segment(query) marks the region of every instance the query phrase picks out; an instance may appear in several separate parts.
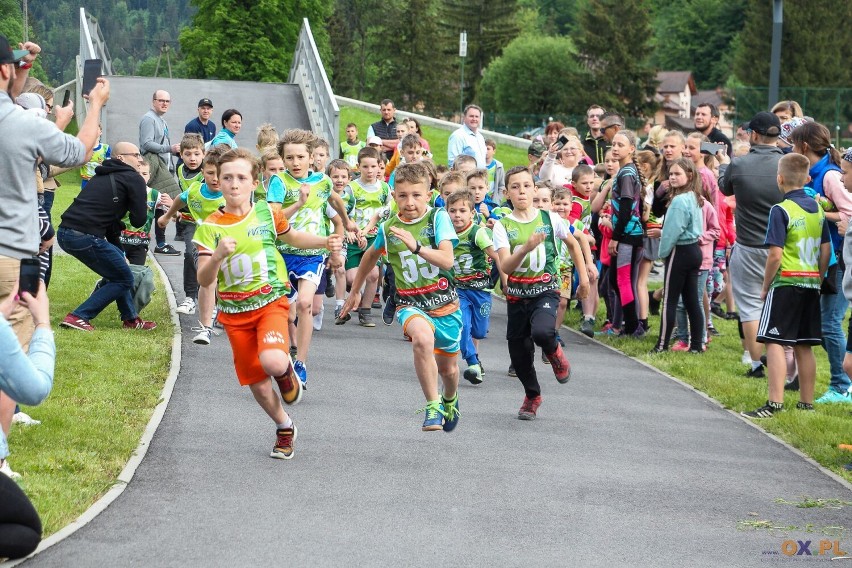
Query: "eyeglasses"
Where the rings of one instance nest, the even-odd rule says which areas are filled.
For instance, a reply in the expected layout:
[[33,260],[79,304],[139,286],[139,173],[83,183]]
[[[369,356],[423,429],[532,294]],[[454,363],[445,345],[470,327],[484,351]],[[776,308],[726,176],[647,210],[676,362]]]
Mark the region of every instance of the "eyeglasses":
[[126,156],[132,156],[137,158],[138,159],[142,157],[142,154],[137,152],[138,153],[120,153],[117,155]]
[[157,102],[161,103],[166,104],[171,102],[170,99],[153,99]]
[[594,113],[587,115],[587,118],[599,118],[603,116],[603,113]]
[[53,112],[52,111],[53,105],[46,103],[45,104],[47,113]]

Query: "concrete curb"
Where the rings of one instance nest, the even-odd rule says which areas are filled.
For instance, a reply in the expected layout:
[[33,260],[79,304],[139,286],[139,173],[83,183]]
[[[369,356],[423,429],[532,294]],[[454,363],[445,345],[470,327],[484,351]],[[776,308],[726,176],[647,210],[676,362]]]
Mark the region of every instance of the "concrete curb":
[[148,256],[158,271],[163,283],[175,329],[172,341],[172,356],[168,374],[160,395],[160,399],[141,437],[139,444],[118,476],[115,484],[75,520],[40,543],[39,547],[30,555],[24,558],[0,563],[0,568],[10,568],[20,564],[68,537],[93,520],[121,495],[131,480],[146,454],[151,441],[159,426],[167,408],[177,379],[181,364],[181,339],[182,335],[179,318],[175,310],[177,306],[174,291],[164,270],[153,255]]
[[[695,393],[707,401],[781,445],[813,466],[848,490],[852,493],[852,484],[780,438],[762,428],[757,424],[725,406],[719,401],[688,383],[661,370],[646,362],[627,355],[615,347],[589,337],[563,323],[561,327],[576,336],[595,343],[619,355],[632,360]],[[501,297],[492,295],[496,299],[505,303],[505,299]]]

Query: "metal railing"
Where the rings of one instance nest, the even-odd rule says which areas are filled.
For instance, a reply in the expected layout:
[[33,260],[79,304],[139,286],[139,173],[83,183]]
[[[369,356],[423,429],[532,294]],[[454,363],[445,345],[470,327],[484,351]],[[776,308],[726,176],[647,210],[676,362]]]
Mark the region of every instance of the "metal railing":
[[103,63],[103,75],[113,75],[111,59],[105,40],[98,24],[97,19],[86,13],[85,9],[80,7],[80,43],[79,54],[76,58],[75,112],[78,124],[82,124],[86,117],[87,111],[87,104],[81,93],[84,61],[88,59],[101,59]]
[[313,132],[321,136],[329,142],[332,155],[336,155],[339,148],[339,121],[340,111],[336,101],[311,32],[309,21],[305,17],[296,47],[288,81],[300,87]]

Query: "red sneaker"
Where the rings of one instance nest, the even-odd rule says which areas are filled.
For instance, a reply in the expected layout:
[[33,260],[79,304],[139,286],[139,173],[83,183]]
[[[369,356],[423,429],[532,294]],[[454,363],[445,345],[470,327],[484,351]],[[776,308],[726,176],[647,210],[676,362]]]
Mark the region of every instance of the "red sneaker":
[[137,318],[133,320],[123,320],[123,327],[126,329],[151,330],[155,329],[158,325],[152,321],[147,321],[143,320],[137,316]]
[[557,344],[557,348],[555,352],[547,357],[548,358],[555,374],[557,381],[561,384],[565,384],[570,380],[571,372],[571,367],[569,362],[562,349],[561,345]]
[[291,459],[294,454],[294,443],[297,436],[297,430],[294,424],[291,428],[277,429],[276,432],[276,442],[270,454],[270,457],[278,459]]
[[689,343],[679,340],[671,347],[671,351],[676,352],[685,352],[689,350]]
[[66,328],[75,329],[89,332],[94,331],[94,327],[86,320],[69,313],[59,325]]
[[525,397],[521,407],[518,413],[518,419],[523,420],[534,420],[536,417],[536,413],[542,402],[542,398],[540,395],[533,398]]

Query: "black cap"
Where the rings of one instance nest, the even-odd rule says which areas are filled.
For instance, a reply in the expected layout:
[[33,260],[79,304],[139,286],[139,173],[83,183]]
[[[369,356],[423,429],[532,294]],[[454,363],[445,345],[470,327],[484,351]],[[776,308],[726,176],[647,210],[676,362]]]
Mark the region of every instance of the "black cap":
[[756,114],[744,127],[764,136],[775,137],[779,136],[781,132],[781,126],[780,119],[774,113],[763,111]]
[[208,106],[212,108],[213,108],[213,104],[211,100],[208,98],[202,98],[198,103],[198,107]]
[[12,50],[6,37],[0,34],[0,64],[12,64],[17,63],[30,53],[28,50]]
[[546,150],[547,152],[547,147],[539,140],[534,140],[530,145],[528,149],[528,154],[537,157],[541,157]]

